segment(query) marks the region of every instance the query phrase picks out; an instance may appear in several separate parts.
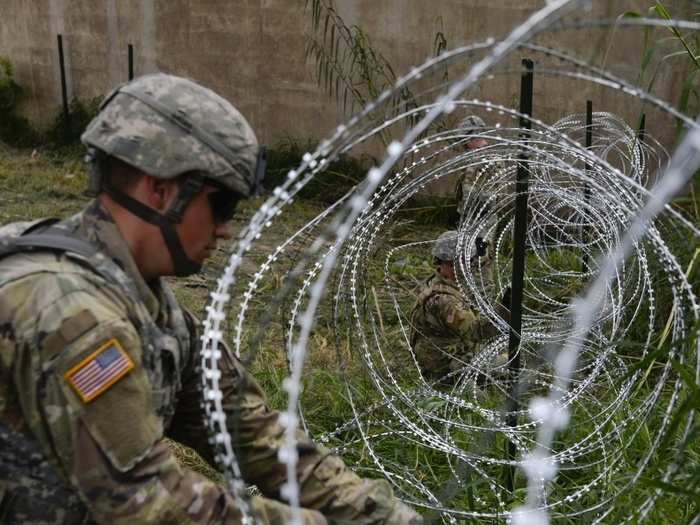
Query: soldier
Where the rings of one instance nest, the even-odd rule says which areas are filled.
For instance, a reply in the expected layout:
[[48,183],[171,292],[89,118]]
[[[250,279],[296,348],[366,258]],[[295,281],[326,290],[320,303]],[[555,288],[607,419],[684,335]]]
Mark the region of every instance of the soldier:
[[[440,235],[433,245],[432,254],[436,269],[434,274],[425,281],[411,315],[411,329],[410,343],[422,372],[428,378],[449,383],[455,379],[450,373],[466,367],[479,346],[486,339],[497,334],[497,329],[489,320],[470,309],[457,285],[454,265],[458,236],[457,231],[447,231]],[[481,263],[477,260],[486,256],[486,245],[480,244],[473,259],[474,267]],[[503,317],[507,317],[508,311],[504,306],[499,304],[496,311]],[[497,360],[496,366],[502,365],[503,357]]]
[[[496,206],[492,197],[495,179],[505,167],[501,160],[489,158],[478,159],[470,155],[468,159],[471,165],[464,169],[457,181],[455,192],[457,203],[457,209],[461,221],[471,223],[484,218],[495,224],[497,220],[496,214],[491,211]],[[479,116],[471,115],[461,121],[458,128],[461,137],[465,137],[467,151],[472,152],[485,148],[491,144],[482,134],[488,130],[484,121]],[[488,236],[493,239],[493,235]]]
[[[477,164],[469,166],[465,169],[458,179],[455,190],[457,202],[457,210],[460,216],[464,215],[473,193],[479,189],[475,185],[478,178],[483,175],[485,171],[489,166],[486,167]],[[466,141],[466,150],[471,152],[485,147],[489,145],[488,140],[479,134],[486,131],[485,121],[476,115],[471,115],[462,120],[458,126],[458,130],[460,137],[464,136]],[[474,159],[470,158],[471,163]]]
[[[261,182],[256,135],[241,114],[226,100],[190,80],[157,73],[119,87],[107,97],[81,139],[89,147],[90,187],[97,197],[83,211],[56,224],[13,224],[0,234],[0,523],[242,523],[245,503],[237,500],[223,487],[178,464],[163,437],[168,436],[197,450],[205,459],[214,460],[201,409],[198,321],[180,307],[162,276],[194,274],[219,241],[230,238],[229,223],[238,201],[253,194]],[[266,496],[253,499],[249,508],[259,523],[285,523],[291,519],[290,508],[277,500],[286,477],[286,466],[277,458],[284,439],[278,413],[267,408],[262,390],[237,359],[224,351],[221,380],[224,406],[243,476]],[[360,479],[337,457],[298,432],[298,474],[303,523],[420,524],[421,517],[393,497],[387,481]]]

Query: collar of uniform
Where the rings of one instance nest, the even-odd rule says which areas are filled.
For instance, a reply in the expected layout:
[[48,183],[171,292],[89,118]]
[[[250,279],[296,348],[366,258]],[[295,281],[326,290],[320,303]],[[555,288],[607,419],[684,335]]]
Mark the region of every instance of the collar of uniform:
[[83,212],[80,219],[80,233],[89,241],[98,247],[107,256],[116,262],[133,281],[139,293],[141,300],[145,305],[154,322],[158,317],[161,301],[159,296],[162,290],[161,279],[157,279],[151,286],[144,280],[132,256],[127,244],[108,210],[101,205],[98,200],[93,200]]
[[444,277],[438,272],[436,271],[430,279],[432,285],[438,284],[450,287],[459,290],[458,286],[457,286],[456,282],[449,280]]

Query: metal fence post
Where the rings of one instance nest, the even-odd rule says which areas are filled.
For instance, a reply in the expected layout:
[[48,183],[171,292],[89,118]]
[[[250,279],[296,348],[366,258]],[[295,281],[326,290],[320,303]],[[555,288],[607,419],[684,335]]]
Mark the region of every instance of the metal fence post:
[[[509,427],[516,427],[518,422],[516,413],[519,405],[517,390],[521,366],[519,349],[521,338],[523,287],[525,262],[527,219],[528,186],[529,180],[528,153],[526,148],[523,144],[519,158],[516,176],[515,214],[513,240],[513,268],[511,290],[509,348],[509,371],[510,381],[507,423]],[[526,142],[530,137],[533,94],[533,61],[529,59],[522,59],[522,65],[524,70],[521,76],[520,116],[520,140]],[[515,470],[513,466],[508,467],[506,477],[506,484],[510,491],[513,491]],[[516,452],[516,446],[511,440],[507,445],[507,455],[509,460],[514,460]]]
[[57,37],[59,60],[62,93],[62,97],[66,134],[68,135],[70,131],[70,116],[67,92],[67,88],[65,70],[65,66],[63,44],[62,35],[58,33]]

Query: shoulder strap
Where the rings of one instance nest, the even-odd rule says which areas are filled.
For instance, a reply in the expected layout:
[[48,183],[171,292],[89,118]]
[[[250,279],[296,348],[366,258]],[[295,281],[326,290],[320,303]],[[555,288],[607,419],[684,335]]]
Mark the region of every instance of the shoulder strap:
[[71,236],[63,230],[52,226],[59,221],[56,219],[48,219],[34,224],[19,236],[0,238],[0,258],[16,253],[28,251],[49,250],[74,253],[87,258],[94,256],[99,250],[88,242]]
[[[18,251],[30,251],[40,249],[47,249],[59,251],[70,252],[89,257],[93,256],[98,250],[91,244],[85,241],[75,238],[69,236],[59,230],[52,229],[44,233],[30,234],[16,238],[13,244]],[[0,255],[2,255],[2,250],[0,250]]]
[[44,230],[60,222],[60,219],[56,218],[45,218],[30,223],[28,227],[19,233],[19,235],[27,235],[31,233],[36,233]]

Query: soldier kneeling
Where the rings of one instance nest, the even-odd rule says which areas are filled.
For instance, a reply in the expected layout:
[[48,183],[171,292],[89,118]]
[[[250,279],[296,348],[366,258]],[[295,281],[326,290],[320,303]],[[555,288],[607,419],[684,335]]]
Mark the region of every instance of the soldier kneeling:
[[[457,285],[454,264],[457,248],[458,233],[454,231],[446,231],[434,242],[432,253],[436,269],[434,274],[425,281],[411,315],[411,332],[410,343],[422,373],[427,378],[445,383],[453,383],[457,371],[468,365],[483,342],[497,334],[498,330],[489,319],[472,310]],[[508,310],[500,303],[496,309],[501,317],[508,318]],[[477,253],[474,258],[485,257],[486,251],[483,245],[477,247]],[[502,365],[503,356],[499,356],[495,365]]]

